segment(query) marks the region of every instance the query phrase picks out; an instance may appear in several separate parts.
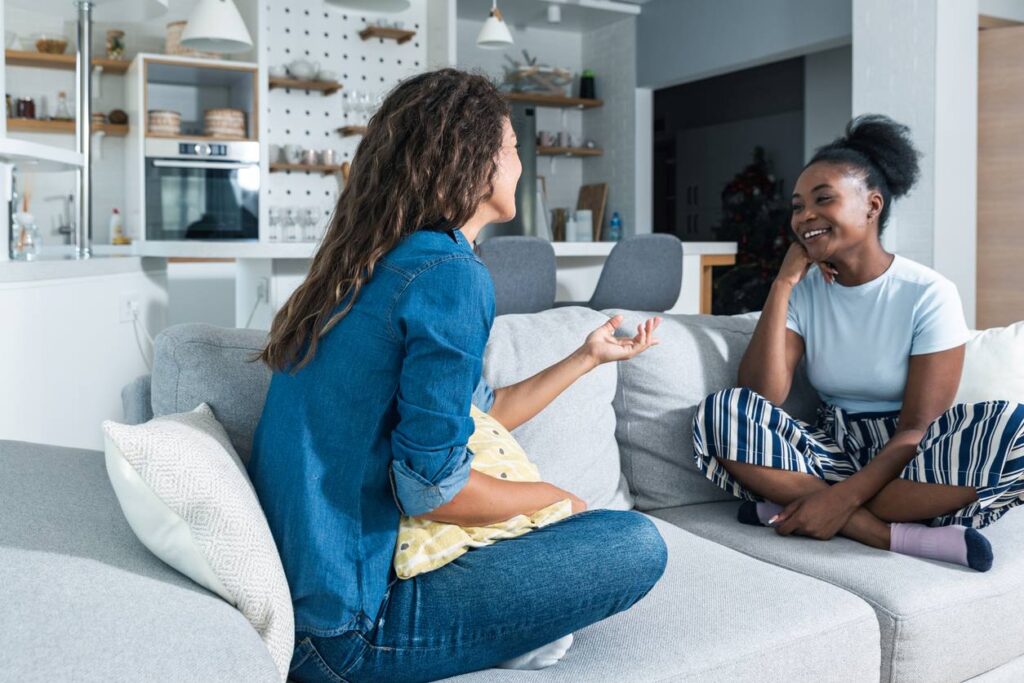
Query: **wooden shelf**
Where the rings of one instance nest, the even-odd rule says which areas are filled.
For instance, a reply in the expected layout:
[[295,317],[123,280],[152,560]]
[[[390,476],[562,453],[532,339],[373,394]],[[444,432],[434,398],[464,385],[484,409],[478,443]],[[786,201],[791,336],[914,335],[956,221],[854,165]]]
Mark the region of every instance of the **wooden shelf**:
[[184,133],[172,134],[156,134],[147,132],[145,138],[167,139],[196,140],[216,142],[244,142],[255,141],[254,138],[246,137],[214,136]]
[[359,34],[362,40],[367,40],[371,38],[390,39],[394,40],[400,45],[410,40],[416,35],[416,31],[382,27],[370,25],[363,29]]
[[325,81],[305,80],[283,77],[269,77],[269,89],[290,89],[313,90],[322,91],[325,96],[332,94],[343,88],[342,84],[336,81]]
[[338,174],[342,172],[342,165],[308,164],[270,163],[269,168],[270,173],[279,172],[305,172],[322,173],[323,175]]
[[582,157],[592,157],[603,155],[603,150],[599,148],[571,147],[555,147],[537,146],[537,154],[541,156],[559,156]]
[[[56,69],[74,70],[76,65],[76,54],[51,54],[25,51],[5,50],[5,58],[7,66],[23,66]],[[91,61],[94,67],[101,67],[104,73],[123,74],[129,69],[130,60],[115,60],[103,58],[95,58]]]
[[559,108],[576,108],[583,109],[599,107],[603,106],[603,100],[599,99],[576,98],[549,94],[537,93],[508,92],[503,94],[507,100],[514,103],[532,104],[536,106]]
[[336,130],[343,136],[358,136],[365,135],[367,128],[366,126],[344,126]]
[[[66,120],[42,120],[18,118],[7,119],[7,127],[9,131],[16,132],[71,134],[75,134],[75,122]],[[91,129],[93,133],[100,131],[112,136],[123,137],[129,133],[129,124],[97,124],[93,123]]]

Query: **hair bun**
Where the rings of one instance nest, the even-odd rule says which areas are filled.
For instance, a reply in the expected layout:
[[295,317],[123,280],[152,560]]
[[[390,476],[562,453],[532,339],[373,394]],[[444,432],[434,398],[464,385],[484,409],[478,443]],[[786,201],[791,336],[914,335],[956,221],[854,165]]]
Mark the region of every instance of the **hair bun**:
[[906,195],[915,184],[919,176],[919,160],[920,154],[913,145],[909,127],[896,122],[886,116],[877,114],[866,114],[854,118],[847,125],[844,137],[836,142],[865,156],[878,170],[883,176],[892,196],[897,198]]

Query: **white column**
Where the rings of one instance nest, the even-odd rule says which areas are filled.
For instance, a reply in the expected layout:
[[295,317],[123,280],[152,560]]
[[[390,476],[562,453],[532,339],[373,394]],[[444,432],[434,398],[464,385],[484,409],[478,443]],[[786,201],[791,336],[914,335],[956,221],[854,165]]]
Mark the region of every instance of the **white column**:
[[910,126],[915,144],[922,153],[921,177],[914,191],[895,205],[883,241],[892,251],[937,269],[958,286],[969,325],[974,323],[975,295],[977,82],[977,0],[853,0],[853,114],[882,113]]

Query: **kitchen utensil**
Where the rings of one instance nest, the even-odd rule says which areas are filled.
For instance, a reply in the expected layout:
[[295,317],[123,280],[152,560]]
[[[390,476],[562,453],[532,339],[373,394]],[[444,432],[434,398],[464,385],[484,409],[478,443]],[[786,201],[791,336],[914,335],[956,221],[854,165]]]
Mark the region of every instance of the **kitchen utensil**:
[[204,111],[204,134],[213,137],[219,137],[242,138],[246,137],[245,112],[239,109],[223,108],[217,108]]
[[50,54],[64,54],[68,44],[67,38],[63,35],[51,33],[38,33],[33,35],[31,39],[37,51],[41,53]]
[[287,67],[289,74],[293,77],[302,80],[312,80],[319,70],[319,63],[301,59],[297,59],[289,63]]
[[283,65],[275,65],[268,68],[268,76],[275,78],[283,78],[287,77],[288,73],[287,68]]
[[330,70],[320,70],[316,75],[316,80],[321,81],[338,81],[338,76],[337,72]]
[[316,165],[318,162],[318,157],[316,149],[303,149],[301,155],[301,163],[308,165]]
[[148,121],[147,130],[149,134],[160,136],[173,136],[181,134],[181,114],[175,111],[161,110],[150,110],[148,113]]
[[303,151],[300,145],[293,144],[286,144],[283,148],[284,157],[286,162],[292,164],[300,163]]
[[268,162],[272,164],[280,162],[282,157],[282,149],[280,145],[274,144],[270,144],[268,150],[269,157]]
[[338,161],[337,151],[333,149],[325,149],[320,151],[320,162],[325,165],[336,165]]

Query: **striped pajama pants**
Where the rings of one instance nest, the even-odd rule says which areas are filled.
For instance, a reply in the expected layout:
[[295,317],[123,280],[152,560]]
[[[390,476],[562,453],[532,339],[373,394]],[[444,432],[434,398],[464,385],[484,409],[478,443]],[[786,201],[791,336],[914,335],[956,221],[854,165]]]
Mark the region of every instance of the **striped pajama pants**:
[[[826,403],[820,408],[815,426],[795,419],[750,389],[736,388],[712,394],[700,404],[692,425],[696,465],[713,483],[742,500],[761,501],[728,474],[717,458],[812,475],[831,484],[845,480],[866,465],[884,446],[897,429],[899,413],[850,413]],[[899,478],[915,482],[976,488],[978,500],[966,507],[930,521],[933,526],[960,525],[981,529],[1024,501],[1024,405],[1005,401],[955,405],[932,422],[918,447],[916,456],[905,468]]]

